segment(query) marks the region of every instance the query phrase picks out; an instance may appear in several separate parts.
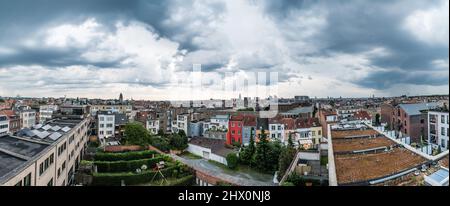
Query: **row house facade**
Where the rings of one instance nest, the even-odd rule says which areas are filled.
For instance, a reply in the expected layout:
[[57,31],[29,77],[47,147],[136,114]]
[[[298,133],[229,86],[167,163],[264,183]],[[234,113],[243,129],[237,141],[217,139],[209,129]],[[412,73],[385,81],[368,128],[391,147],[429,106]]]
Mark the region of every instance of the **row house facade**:
[[448,109],[433,109],[435,110],[430,110],[426,112],[428,116],[428,143],[432,144],[435,148],[440,148],[442,152],[449,149],[449,113]]

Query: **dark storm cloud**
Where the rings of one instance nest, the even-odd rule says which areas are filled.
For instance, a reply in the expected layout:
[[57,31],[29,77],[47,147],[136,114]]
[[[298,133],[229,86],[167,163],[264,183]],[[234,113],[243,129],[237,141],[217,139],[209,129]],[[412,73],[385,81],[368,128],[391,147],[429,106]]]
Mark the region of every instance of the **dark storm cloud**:
[[[74,0],[18,0],[16,1],[0,1],[0,28],[5,28],[0,30],[0,44],[21,52],[12,57],[0,56],[0,66],[15,64],[19,64],[22,60],[24,64],[41,64],[47,66],[62,66],[66,64],[61,61],[68,60],[67,64],[77,63],[84,66],[84,62],[73,62],[76,54],[72,54],[65,51],[51,51],[43,50],[40,55],[37,50],[31,50],[22,49],[16,40],[27,37],[40,29],[63,23],[79,23],[88,18],[94,17],[97,21],[107,28],[113,29],[118,19],[126,22],[136,20],[145,23],[154,28],[154,32],[161,36],[173,40],[174,35],[185,34],[186,38],[176,40],[180,45],[180,49],[184,49],[188,51],[195,51],[201,47],[193,43],[193,39],[198,34],[186,29],[181,21],[179,25],[165,25],[163,21],[167,19],[171,12],[177,9],[174,5],[176,1],[177,6],[188,6],[193,3],[188,1],[166,0],[88,0],[84,1]],[[216,13],[225,11],[224,3],[207,3]],[[97,66],[109,66],[111,62],[102,63],[98,61]],[[218,65],[224,63],[219,62],[211,65]],[[196,19],[201,20],[205,23],[206,19]],[[91,64],[91,62],[86,62],[86,64]]]
[[[359,55],[377,48],[384,48],[390,54],[368,56],[372,67],[384,68],[383,73],[375,69],[369,72],[365,78],[353,82],[366,88],[387,89],[398,83],[435,86],[448,85],[448,75],[426,75],[426,71],[435,69],[432,62],[436,60],[448,60],[448,45],[430,45],[417,39],[402,28],[405,18],[417,9],[425,9],[438,6],[440,0],[419,1],[402,0],[398,1],[384,0],[371,1],[356,0],[352,1],[344,0],[323,1],[315,0],[247,0],[257,4],[261,3],[265,6],[264,11],[279,27],[280,33],[284,33],[283,29],[289,29],[288,21],[293,21],[293,15],[316,9],[323,10],[327,15],[325,28],[310,41],[321,42],[320,50],[312,54],[301,54],[290,58],[302,65],[300,60],[306,57],[325,56],[333,57],[332,53],[339,53]],[[167,20],[179,7],[190,8],[194,2],[182,0],[18,0],[0,1],[0,46],[15,51],[10,54],[2,54],[0,49],[0,67],[19,65],[40,65],[48,67],[61,67],[75,65],[91,65],[101,68],[111,68],[118,67],[122,59],[92,62],[80,57],[84,48],[70,48],[58,49],[41,47],[37,48],[24,48],[19,40],[31,36],[37,31],[61,24],[79,23],[93,17],[105,27],[112,29],[118,20],[143,22],[154,28],[157,34],[180,44],[180,48],[191,52],[205,50],[205,46],[193,40],[201,34],[201,29],[196,30],[188,26],[191,21],[198,21],[206,25],[210,19],[201,16],[185,17],[179,22],[168,24]],[[193,63],[202,63],[203,71],[213,72],[228,65],[229,55],[223,51],[206,48],[206,50],[218,53],[218,57],[210,58],[208,62],[196,62],[195,58],[183,63],[183,70],[190,70]],[[273,61],[265,62],[256,57],[249,60],[243,60],[239,62],[243,69],[250,71],[257,69],[276,70],[278,65]],[[215,18],[227,11],[226,5],[222,2],[203,1],[212,10]],[[281,72],[284,76],[280,80],[289,79],[291,74]],[[284,37],[291,41],[295,41],[295,37]],[[302,33],[301,29],[292,33]],[[299,51],[303,48],[293,48]]]
[[5,67],[19,65],[25,66],[38,65],[42,65],[53,68],[56,67],[64,67],[76,65],[81,66],[94,66],[100,68],[116,68],[120,66],[121,62],[125,57],[112,60],[108,61],[90,61],[80,57],[82,55],[83,49],[76,49],[72,48],[68,49],[42,48],[20,48],[18,47],[14,53],[9,55],[0,55],[0,67]]
[[[385,48],[389,53],[389,55],[377,56],[368,56],[372,65],[383,68],[393,68],[391,72],[372,72],[364,80],[354,82],[368,88],[386,89],[399,82],[390,80],[389,78],[399,73],[393,69],[401,69],[402,73],[425,71],[433,69],[432,61],[439,59],[448,59],[449,54],[448,49],[448,44],[435,45],[431,46],[418,40],[403,28],[404,20],[415,10],[435,7],[441,3],[437,0],[425,1],[359,1],[357,0],[350,2],[346,0],[328,1],[298,0],[289,0],[273,1],[267,0],[267,12],[280,22],[289,20],[291,14],[295,12],[301,13],[314,7],[324,9],[328,15],[327,20],[327,27],[318,36],[314,37],[325,45],[321,52],[323,54],[331,52],[337,52],[357,55],[375,48]],[[401,83],[405,83],[425,85],[444,85],[448,84],[448,76],[446,81],[440,77],[435,77],[421,78],[411,77],[403,79]],[[388,77],[381,85],[377,81],[371,81],[384,76]]]
[[355,82],[362,86],[377,89],[385,89],[390,87],[396,84],[410,84],[413,82],[414,85],[423,85],[440,86],[449,84],[448,72],[447,75],[441,73],[440,75],[434,75],[433,72],[428,72],[413,73],[405,71],[383,71],[381,72],[375,72],[370,75],[366,78],[362,80],[357,80],[359,81]]
[[[59,66],[82,65],[91,65],[99,67],[110,67],[117,66],[121,59],[109,61],[92,62],[79,57],[83,53],[83,49],[66,48],[62,49],[58,49],[42,47],[34,48],[24,48],[21,44],[20,40],[34,34],[36,31],[60,24],[65,23],[78,23],[83,21],[87,18],[95,17],[104,27],[113,29],[117,20],[132,20],[137,16],[144,16],[157,22],[165,15],[161,15],[166,9],[168,1],[116,0],[97,0],[93,1],[65,0],[17,0],[13,1],[0,1],[0,37],[0,46],[4,46],[14,50],[13,54],[0,55],[0,66],[25,65],[41,65],[51,67]],[[141,9],[145,9],[146,13]]]

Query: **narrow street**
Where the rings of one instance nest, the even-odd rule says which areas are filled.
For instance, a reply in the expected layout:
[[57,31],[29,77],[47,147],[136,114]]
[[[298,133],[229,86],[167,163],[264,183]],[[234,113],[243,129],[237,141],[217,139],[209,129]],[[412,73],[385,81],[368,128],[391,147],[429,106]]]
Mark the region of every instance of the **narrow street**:
[[171,155],[171,157],[197,170],[202,172],[228,181],[234,184],[244,186],[277,186],[272,182],[273,176],[271,175],[263,174],[252,171],[245,172],[241,171],[229,171],[209,162],[208,160],[202,159],[188,159],[174,155]]

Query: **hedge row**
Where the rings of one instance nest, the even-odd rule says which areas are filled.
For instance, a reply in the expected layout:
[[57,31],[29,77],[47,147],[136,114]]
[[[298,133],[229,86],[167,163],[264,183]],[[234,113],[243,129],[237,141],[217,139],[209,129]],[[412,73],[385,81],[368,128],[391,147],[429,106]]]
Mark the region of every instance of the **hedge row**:
[[186,176],[176,180],[176,181],[171,183],[170,186],[193,186],[195,183],[195,176],[193,175],[190,175]]
[[145,151],[134,152],[118,153],[111,153],[97,152],[94,158],[95,161],[123,161],[138,160],[152,158],[153,155],[157,154],[157,152],[149,150]]
[[154,158],[153,158],[137,160],[123,161],[113,161],[109,162],[101,161],[95,161],[94,163],[97,167],[97,172],[102,173],[127,172],[132,172],[142,167],[142,165],[146,165],[148,169],[154,168],[157,162],[164,161],[166,160],[166,158],[162,156],[158,156]]
[[[161,178],[160,174],[156,175],[157,171],[145,171],[138,174],[130,172],[126,173],[93,173],[93,179],[92,186],[120,186],[123,179],[126,185],[136,185],[144,183],[151,182],[153,177],[155,176],[155,181]],[[161,170],[161,171],[165,177],[170,177],[173,171],[178,166],[173,166]]]

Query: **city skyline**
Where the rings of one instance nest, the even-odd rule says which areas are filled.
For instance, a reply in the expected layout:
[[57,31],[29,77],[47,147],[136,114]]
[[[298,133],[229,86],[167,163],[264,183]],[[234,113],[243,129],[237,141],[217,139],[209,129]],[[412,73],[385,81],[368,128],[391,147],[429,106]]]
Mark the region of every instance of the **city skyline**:
[[[263,89],[277,87],[271,95],[281,97],[292,97],[299,94],[314,97],[356,97],[449,94],[448,42],[449,30],[449,2],[445,0],[419,1],[370,2],[356,1],[349,2],[299,1],[271,1],[267,0],[235,1],[216,0],[212,1],[108,1],[100,0],[84,2],[72,1],[46,1],[46,5],[38,1],[20,1],[0,2],[0,46],[0,96],[60,97],[117,98],[119,93],[125,93],[128,99],[164,100],[211,99],[225,99],[236,98],[239,92],[246,96],[243,91],[227,91],[223,85],[227,82],[236,82],[240,77],[259,72],[277,73],[277,82],[262,85]],[[197,64],[203,65],[200,91],[194,96],[185,84],[178,84],[178,80],[196,80],[191,68]]]

